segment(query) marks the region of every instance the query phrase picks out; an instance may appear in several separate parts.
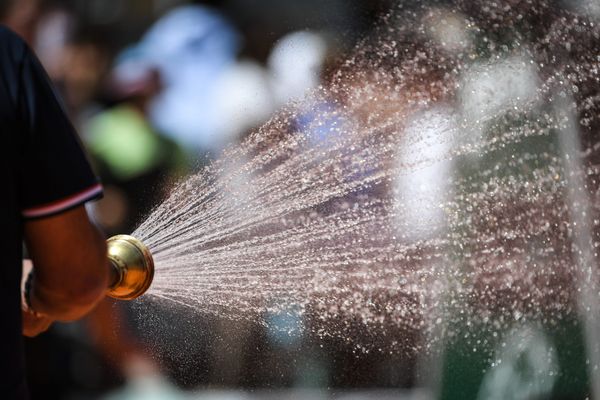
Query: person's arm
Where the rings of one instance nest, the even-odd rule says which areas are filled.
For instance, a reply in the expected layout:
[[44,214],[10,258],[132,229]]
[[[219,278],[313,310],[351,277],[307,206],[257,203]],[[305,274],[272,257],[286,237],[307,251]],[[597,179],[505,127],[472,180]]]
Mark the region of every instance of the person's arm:
[[70,122],[59,98],[42,66],[33,53],[21,39],[9,31],[4,30],[5,39],[9,44],[9,51],[4,56],[11,67],[2,73],[7,76],[2,80],[9,88],[14,114],[8,131],[12,136],[18,163],[15,168],[16,182],[14,189],[18,192],[19,205],[23,220],[25,239],[33,264],[33,278],[24,286],[23,333],[29,336],[34,335],[44,330],[52,320],[74,320],[86,314],[102,297],[107,286],[108,270],[105,244],[102,236],[90,222],[83,204],[101,196],[102,188],[88,162],[77,133]]
[[107,288],[109,268],[105,241],[102,235],[89,220],[84,205],[49,217],[25,221],[25,238],[29,253],[33,263],[34,275],[28,301],[32,309],[52,320],[69,321],[78,319],[90,311],[103,297]]

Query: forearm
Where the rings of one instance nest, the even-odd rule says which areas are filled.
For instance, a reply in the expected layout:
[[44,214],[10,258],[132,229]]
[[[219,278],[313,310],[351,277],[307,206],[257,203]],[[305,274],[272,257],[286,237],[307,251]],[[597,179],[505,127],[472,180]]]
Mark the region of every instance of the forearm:
[[[29,295],[28,302],[31,309],[48,317],[53,320],[66,321],[71,321],[76,320],[82,317],[92,310],[99,301],[103,299],[108,284],[106,279],[99,277],[96,281],[77,287],[71,287],[71,285],[60,287],[55,287],[51,284],[47,284],[35,277],[34,276]],[[108,270],[108,264],[106,264],[103,269]]]
[[[103,236],[92,226],[75,244],[79,247],[71,252],[64,252],[65,256],[50,263],[41,258],[36,262],[35,252],[32,254],[34,261],[34,275],[28,295],[28,300],[32,309],[55,320],[68,321],[79,319],[86,314],[103,298],[108,285],[109,266],[106,254],[106,246]],[[44,251],[54,251],[45,248]]]

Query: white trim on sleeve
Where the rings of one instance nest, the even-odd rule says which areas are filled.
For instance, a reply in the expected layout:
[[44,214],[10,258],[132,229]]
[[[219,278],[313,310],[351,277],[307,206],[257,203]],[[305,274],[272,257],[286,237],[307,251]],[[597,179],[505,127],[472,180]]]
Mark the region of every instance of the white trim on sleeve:
[[22,215],[26,218],[32,218],[41,217],[54,214],[80,204],[84,203],[100,194],[102,191],[102,185],[98,183],[91,187],[68,197],[54,202],[39,206],[29,208],[22,211]]

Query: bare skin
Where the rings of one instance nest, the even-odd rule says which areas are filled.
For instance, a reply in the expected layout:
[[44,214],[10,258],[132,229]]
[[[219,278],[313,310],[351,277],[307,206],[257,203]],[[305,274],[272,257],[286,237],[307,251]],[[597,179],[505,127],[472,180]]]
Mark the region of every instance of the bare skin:
[[[53,321],[72,321],[82,317],[92,310],[97,303],[103,298],[108,284],[108,274],[109,270],[104,237],[90,221],[83,205],[54,216],[25,222],[25,239],[34,267],[35,277],[30,295],[30,305],[35,312],[23,308],[23,335],[34,336],[46,330]],[[24,272],[27,272],[27,265],[24,265]]]

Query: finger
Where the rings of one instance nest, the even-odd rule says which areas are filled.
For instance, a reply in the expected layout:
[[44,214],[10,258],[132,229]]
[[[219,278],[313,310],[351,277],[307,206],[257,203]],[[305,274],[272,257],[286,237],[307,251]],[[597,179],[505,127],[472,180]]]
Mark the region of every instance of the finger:
[[30,313],[23,309],[22,316],[22,335],[29,337],[33,337],[45,331],[49,328],[52,323],[51,319],[44,317],[38,317]]
[[31,326],[31,325],[23,328],[23,335],[27,337],[34,337],[46,331],[50,327],[51,323],[52,322],[41,321]]

